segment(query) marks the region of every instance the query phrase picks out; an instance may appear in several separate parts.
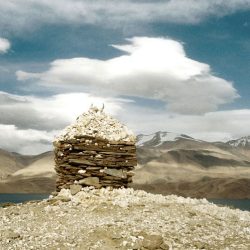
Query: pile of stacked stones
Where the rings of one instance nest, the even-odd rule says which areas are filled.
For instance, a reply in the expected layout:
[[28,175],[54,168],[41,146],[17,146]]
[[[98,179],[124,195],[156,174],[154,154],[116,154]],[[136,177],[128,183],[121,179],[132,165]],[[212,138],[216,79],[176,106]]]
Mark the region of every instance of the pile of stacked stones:
[[54,142],[55,164],[55,168],[57,173],[57,177],[56,187],[58,192],[63,188],[75,188],[80,189],[85,186],[94,186],[95,188],[108,187],[112,187],[116,188],[123,187],[127,187],[132,181],[133,171],[134,167],[137,163],[136,156],[135,137],[131,131],[125,126],[110,116],[104,113],[103,108],[99,109],[92,106],[87,112],[78,117],[75,123],[65,128],[61,135],[56,138]]

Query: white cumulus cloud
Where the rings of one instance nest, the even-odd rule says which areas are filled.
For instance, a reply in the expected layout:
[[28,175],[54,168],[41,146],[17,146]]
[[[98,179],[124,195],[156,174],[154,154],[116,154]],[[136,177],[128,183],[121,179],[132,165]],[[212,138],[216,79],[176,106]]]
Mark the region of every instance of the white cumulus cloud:
[[159,100],[165,103],[169,111],[188,114],[200,114],[216,110],[220,105],[232,102],[238,95],[231,82],[214,75],[209,65],[189,58],[186,54],[182,43],[170,39],[162,38],[135,37],[128,40],[128,44],[124,45],[113,45],[114,48],[124,51],[124,55],[107,60],[100,60],[81,57],[82,58],[64,59],[56,60],[52,62],[48,71],[37,73],[31,73],[20,71],[17,72],[17,78],[24,81],[30,79],[36,79],[40,84],[51,87],[54,86],[61,89],[90,91],[92,93],[114,95],[122,95],[146,98]]
[[1,38],[0,36],[0,54],[3,53],[5,53],[10,49],[11,45],[9,41],[10,40],[8,40],[4,38]]

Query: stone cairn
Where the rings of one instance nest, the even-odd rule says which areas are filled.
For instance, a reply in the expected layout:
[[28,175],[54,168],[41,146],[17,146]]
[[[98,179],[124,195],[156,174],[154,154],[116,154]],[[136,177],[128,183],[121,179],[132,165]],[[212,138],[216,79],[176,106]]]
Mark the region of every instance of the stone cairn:
[[87,186],[94,186],[95,188],[108,187],[112,187],[116,188],[123,187],[127,187],[132,181],[133,172],[132,171],[137,163],[136,156],[135,137],[132,132],[114,118],[104,113],[103,108],[101,109],[91,106],[90,110],[78,117],[75,123],[65,128],[61,135],[57,136],[54,142],[55,164],[57,175],[56,189],[59,191],[64,188],[77,189]]

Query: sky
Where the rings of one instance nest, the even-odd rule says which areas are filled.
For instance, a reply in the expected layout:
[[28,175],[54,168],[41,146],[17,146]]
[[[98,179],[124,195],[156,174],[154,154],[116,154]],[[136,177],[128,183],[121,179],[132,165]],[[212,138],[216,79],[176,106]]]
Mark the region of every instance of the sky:
[[210,141],[224,141],[250,135],[250,0],[184,0],[118,0],[101,0],[97,1],[87,0],[18,0],[6,1],[0,0],[0,148],[25,154],[36,154],[52,149],[52,142],[55,136],[59,134],[63,128],[71,123],[92,104],[99,107],[105,104],[105,111],[120,120],[137,134],[149,134],[158,131],[165,131],[186,134],[195,138]]

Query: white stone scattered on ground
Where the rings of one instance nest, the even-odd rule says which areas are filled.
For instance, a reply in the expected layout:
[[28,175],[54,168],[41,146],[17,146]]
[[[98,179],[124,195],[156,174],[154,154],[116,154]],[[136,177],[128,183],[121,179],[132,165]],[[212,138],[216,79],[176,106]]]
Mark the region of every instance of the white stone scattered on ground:
[[17,249],[50,249],[54,250],[61,249],[97,249],[101,250],[124,249],[224,249],[250,249],[250,212],[224,207],[219,207],[210,203],[205,199],[196,199],[184,198],[173,195],[167,196],[149,194],[143,191],[135,191],[131,189],[103,189],[96,190],[91,187],[87,187],[73,195],[70,190],[61,190],[57,196],[40,202],[32,202],[4,208],[0,208],[0,249],[8,250]]

